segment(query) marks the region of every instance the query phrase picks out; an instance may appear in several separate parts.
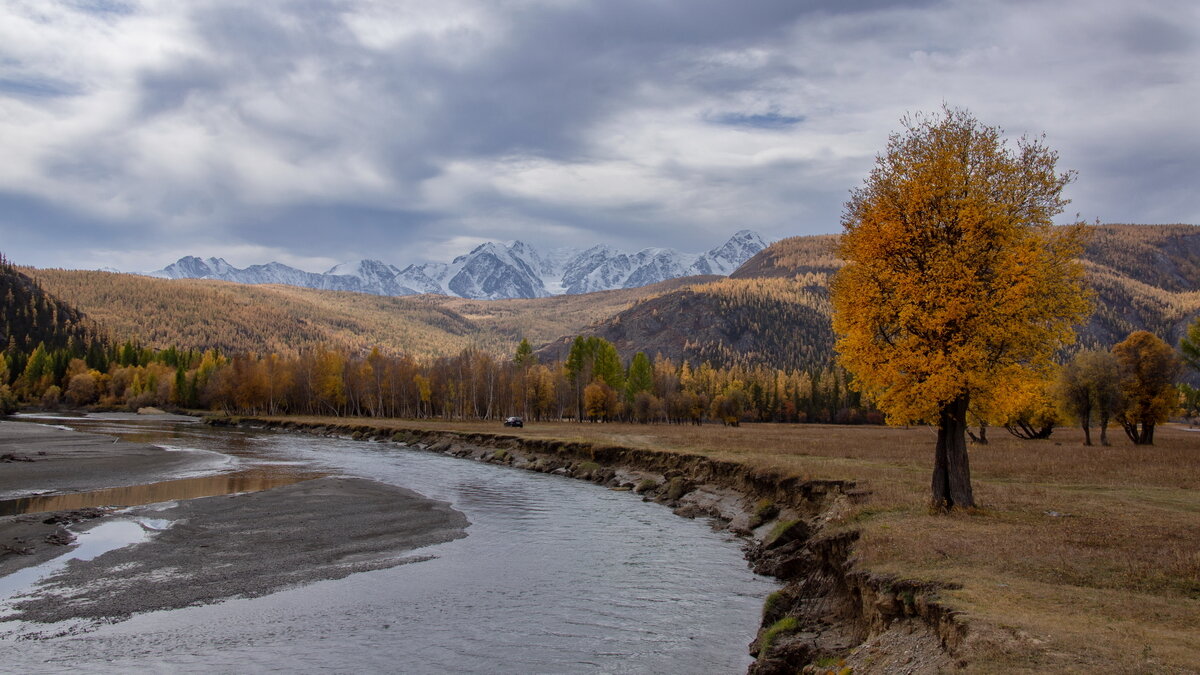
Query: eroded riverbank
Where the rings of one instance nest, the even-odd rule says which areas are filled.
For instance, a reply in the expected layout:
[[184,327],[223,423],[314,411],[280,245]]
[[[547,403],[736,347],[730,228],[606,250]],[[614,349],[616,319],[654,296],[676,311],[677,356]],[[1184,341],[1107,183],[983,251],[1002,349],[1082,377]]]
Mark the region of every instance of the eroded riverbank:
[[792,673],[805,667],[817,673],[814,663],[839,663],[858,672],[935,673],[968,665],[954,656],[968,636],[966,622],[936,601],[940,585],[914,582],[857,570],[850,553],[856,537],[854,531],[824,532],[827,523],[863,495],[851,481],[802,480],[700,455],[520,437],[501,433],[467,433],[424,429],[396,422],[379,424],[329,423],[283,419],[209,418],[211,424],[282,430],[365,441],[386,441],[436,453],[590,481],[613,489],[634,491],[687,517],[705,516],[754,541],[747,555],[755,572],[779,578],[786,585],[767,599],[759,632],[749,651],[758,658],[750,667],[751,673]]

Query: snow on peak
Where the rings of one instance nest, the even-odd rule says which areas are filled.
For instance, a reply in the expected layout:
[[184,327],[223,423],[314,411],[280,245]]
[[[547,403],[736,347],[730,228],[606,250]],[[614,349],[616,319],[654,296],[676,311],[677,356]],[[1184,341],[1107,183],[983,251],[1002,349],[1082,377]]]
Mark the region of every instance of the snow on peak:
[[402,269],[378,260],[358,260],[338,264],[322,274],[308,272],[275,262],[238,269],[217,257],[204,260],[189,255],[149,275],[170,278],[212,278],[251,284],[276,283],[335,290],[346,290],[386,295],[404,295],[418,293],[438,293],[476,299],[527,298],[568,293],[572,294],[648,285],[676,277],[700,274],[729,274],[766,245],[761,236],[750,230],[740,230],[722,245],[702,254],[685,253],[669,248],[650,247],[630,254],[601,243],[585,249],[566,247],[540,251],[534,245],[517,239],[510,243],[486,242],[448,263],[410,264]]

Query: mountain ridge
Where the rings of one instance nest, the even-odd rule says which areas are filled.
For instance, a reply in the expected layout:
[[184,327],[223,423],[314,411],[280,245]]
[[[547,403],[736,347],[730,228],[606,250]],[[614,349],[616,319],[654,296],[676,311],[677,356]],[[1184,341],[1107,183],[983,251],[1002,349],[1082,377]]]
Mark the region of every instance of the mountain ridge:
[[325,290],[348,291],[390,296],[401,296],[431,293],[470,299],[489,300],[544,297],[646,286],[670,279],[701,275],[727,275],[735,271],[743,262],[766,247],[766,242],[754,231],[741,229],[721,245],[700,254],[686,253],[667,248],[647,248],[630,254],[602,244],[582,250],[563,248],[540,252],[532,245],[519,240],[512,243],[486,242],[447,263],[410,264],[402,268],[376,260],[360,260],[337,264],[324,273],[309,272],[275,262],[237,269],[222,258],[188,256],[146,275],[172,279],[214,279],[246,284],[281,284]]

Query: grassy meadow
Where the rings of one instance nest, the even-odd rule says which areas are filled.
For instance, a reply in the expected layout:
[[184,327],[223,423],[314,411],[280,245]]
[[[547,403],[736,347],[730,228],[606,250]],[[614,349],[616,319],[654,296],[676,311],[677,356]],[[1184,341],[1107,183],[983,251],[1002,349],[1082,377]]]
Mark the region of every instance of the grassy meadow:
[[[505,429],[497,422],[449,422],[429,420],[370,420],[371,425],[505,434],[700,454],[810,478],[854,480],[870,494],[863,502],[835,515],[833,529],[857,528],[863,534],[854,553],[862,568],[914,579],[958,584],[961,588],[941,592],[943,602],[966,613],[972,633],[965,655],[973,672],[1200,672],[1200,443],[1200,433],[1175,424],[1159,427],[1154,447],[1132,446],[1119,429],[1110,428],[1111,447],[1084,447],[1080,430],[1059,428],[1048,441],[1020,440],[1001,429],[990,429],[990,444],[969,449],[978,510],[935,516],[927,509],[935,430],[928,427],[901,428],[763,424],[738,427],[613,424],[537,423],[522,429]],[[347,419],[291,418],[335,424]]]

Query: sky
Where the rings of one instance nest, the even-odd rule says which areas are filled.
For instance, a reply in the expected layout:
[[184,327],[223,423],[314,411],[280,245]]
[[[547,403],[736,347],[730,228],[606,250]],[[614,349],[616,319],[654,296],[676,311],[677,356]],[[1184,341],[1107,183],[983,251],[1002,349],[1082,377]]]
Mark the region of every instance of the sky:
[[629,251],[652,245],[699,253],[747,227],[769,239],[839,231],[842,208],[906,113],[961,107],[1012,137],[1043,134],[1065,168],[1078,171],[1066,217],[1109,222],[1200,224],[1200,4],[1192,0],[933,1],[669,0],[289,0],[3,0],[0,4],[0,251],[19,265],[152,271],[184,255],[220,256],[239,266],[276,260],[316,272],[346,260],[369,258],[396,264],[446,260],[484,241],[522,239],[540,248],[606,243]]

